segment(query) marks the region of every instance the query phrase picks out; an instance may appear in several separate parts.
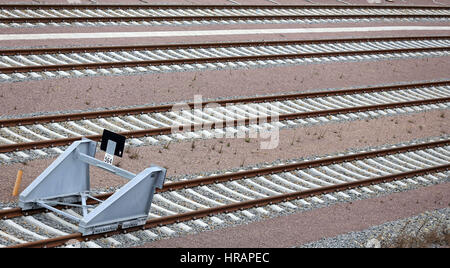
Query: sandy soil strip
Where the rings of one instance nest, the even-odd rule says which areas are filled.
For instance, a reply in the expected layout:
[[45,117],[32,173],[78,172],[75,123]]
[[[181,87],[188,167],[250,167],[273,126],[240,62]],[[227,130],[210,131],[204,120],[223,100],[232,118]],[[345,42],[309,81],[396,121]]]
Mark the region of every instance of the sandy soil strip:
[[94,35],[90,33],[62,33],[28,34],[4,34],[0,35],[0,40],[4,41],[13,40],[11,41],[32,40],[75,39],[97,39],[120,38],[144,38],[167,37],[203,36],[226,35],[224,36],[245,35],[274,34],[289,34],[328,33],[380,32],[389,31],[427,31],[431,32],[438,31],[450,31],[450,26],[420,26],[392,26],[370,27],[338,27],[316,28],[297,28],[275,29],[257,29],[223,30],[171,31],[123,32],[98,32]]

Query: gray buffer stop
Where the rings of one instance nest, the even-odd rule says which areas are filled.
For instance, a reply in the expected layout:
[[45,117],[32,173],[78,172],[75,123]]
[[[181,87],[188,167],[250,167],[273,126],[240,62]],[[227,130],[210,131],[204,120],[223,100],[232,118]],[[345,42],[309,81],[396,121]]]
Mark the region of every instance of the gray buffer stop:
[[[78,223],[79,231],[84,235],[100,233],[137,226],[145,224],[149,213],[156,187],[162,189],[165,180],[166,169],[156,166],[152,166],[144,170],[137,175],[99,160],[95,158],[97,143],[91,140],[85,138],[75,142],[70,146],[41,174],[19,195],[19,206],[24,210],[39,208],[44,208]],[[103,201],[96,198],[90,194],[90,165],[101,168],[129,180],[126,184],[107,199]],[[56,208],[57,205],[79,207],[83,213],[78,217]],[[88,199],[93,199],[99,202],[97,206],[85,204]]]

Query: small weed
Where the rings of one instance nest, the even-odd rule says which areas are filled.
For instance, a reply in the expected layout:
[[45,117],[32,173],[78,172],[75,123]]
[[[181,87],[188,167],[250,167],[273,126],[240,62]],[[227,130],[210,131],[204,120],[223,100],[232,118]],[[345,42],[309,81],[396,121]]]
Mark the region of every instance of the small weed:
[[243,167],[245,162],[245,158],[243,158],[242,163],[241,161],[240,167]]
[[131,159],[134,160],[139,159],[139,155],[137,151],[133,152],[129,155],[130,160]]
[[171,141],[170,141],[164,145],[163,148],[163,149],[167,149],[168,151]]
[[325,131],[324,131],[318,135],[318,140],[323,139],[325,135]]

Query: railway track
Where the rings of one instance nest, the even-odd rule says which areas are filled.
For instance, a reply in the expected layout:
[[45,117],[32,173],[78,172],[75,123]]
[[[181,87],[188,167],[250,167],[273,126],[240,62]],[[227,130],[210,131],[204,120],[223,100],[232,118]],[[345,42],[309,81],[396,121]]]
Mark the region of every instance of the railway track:
[[[413,188],[448,182],[450,173],[450,137],[444,135],[425,140],[349,151],[299,160],[287,160],[275,164],[216,172],[206,176],[194,175],[167,179],[164,187],[155,194],[147,222],[144,226],[126,228],[122,226],[116,231],[85,236],[79,233],[75,222],[43,209],[24,211],[18,208],[0,208],[0,247],[49,247],[70,246],[71,241],[80,241],[84,247],[125,247],[169,237],[263,218],[292,213],[338,202],[346,202]],[[236,136],[272,129],[355,120],[449,108],[450,81],[444,81],[322,91],[185,103],[183,111],[173,110],[173,105],[145,106],[75,113],[67,112],[43,116],[0,119],[0,164],[26,160],[61,153],[65,146],[84,137],[99,141],[105,128],[128,137],[127,146],[160,144],[180,140]],[[450,36],[428,36],[424,37],[366,38],[190,44],[16,49],[0,49],[0,83],[43,79],[94,76],[128,75],[183,71],[262,67],[284,65],[423,57],[440,57],[450,55]],[[7,4],[0,7],[0,28],[59,26],[153,26],[254,23],[309,23],[407,21],[448,22],[450,18],[450,7],[424,6],[382,6],[344,5],[340,6],[248,5],[188,5],[25,5]],[[60,206],[63,211],[76,217],[83,217],[81,209]],[[110,197],[112,193],[98,192],[88,205]],[[184,131],[174,133],[174,124]]]
[[192,44],[155,45],[141,46],[118,46],[96,47],[62,48],[0,50],[0,81],[7,82],[18,80],[89,76],[96,75],[120,75],[146,73],[182,71],[211,69],[265,67],[273,65],[306,64],[317,62],[351,61],[417,57],[426,57],[445,56],[449,54],[450,40],[449,36],[431,36],[429,37],[415,37],[340,39],[277,41],[255,42],[243,42]]
[[[241,132],[247,135],[251,130],[271,129],[277,127],[295,127],[301,125],[344,121],[436,109],[448,109],[450,90],[450,81],[420,83],[364,88],[256,97],[215,101],[186,103],[184,110],[173,109],[173,105],[152,106],[69,114],[65,114],[0,120],[0,158],[5,162],[16,158],[29,159],[35,155],[44,156],[48,154],[41,147],[57,153],[63,152],[58,146],[68,145],[84,136],[93,140],[100,140],[104,128],[118,132],[130,139],[128,144],[135,145],[166,143],[170,141],[203,138],[224,137],[228,134],[234,136]],[[179,126],[180,131],[174,131],[174,126]],[[263,119],[266,124],[258,123]]]
[[[119,246],[130,241],[140,243],[166,235],[170,236],[179,233],[188,233],[198,226],[205,228],[209,225],[222,225],[228,222],[245,221],[259,215],[269,215],[284,211],[295,211],[303,207],[308,207],[316,203],[348,201],[355,197],[371,196],[417,185],[427,185],[448,181],[450,162],[450,140],[442,138],[436,141],[394,146],[390,148],[380,148],[357,152],[342,153],[337,156],[320,157],[300,162],[288,162],[283,164],[254,169],[243,170],[187,180],[167,181],[163,188],[155,196],[146,226],[123,229],[108,233],[86,236],[77,233],[74,225],[68,220],[60,218],[50,212],[35,210],[25,214],[17,209],[5,209],[0,211],[1,222],[0,244],[9,247],[48,247],[63,246],[68,240],[91,241],[86,243],[87,247],[110,246]],[[82,213],[70,208],[67,212],[76,215]],[[104,194],[99,198],[107,198],[108,194]]]
[[349,21],[370,21],[386,19],[431,20],[449,20],[450,12],[449,7],[425,6],[383,6],[345,5],[310,5],[306,6],[286,5],[241,5],[237,6],[223,5],[97,5],[31,5],[5,4],[0,9],[0,27],[17,26],[73,25],[71,24],[81,25],[186,25],[212,23],[219,24],[246,23],[303,23]]

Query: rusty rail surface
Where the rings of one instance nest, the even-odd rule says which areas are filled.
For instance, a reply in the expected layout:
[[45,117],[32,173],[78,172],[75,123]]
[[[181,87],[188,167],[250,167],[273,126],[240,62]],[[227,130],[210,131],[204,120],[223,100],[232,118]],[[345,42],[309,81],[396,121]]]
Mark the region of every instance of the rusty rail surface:
[[[249,20],[253,19],[260,20],[285,19],[335,19],[344,18],[349,19],[372,18],[449,18],[450,16],[446,15],[432,14],[427,15],[419,14],[401,14],[397,15],[393,14],[367,14],[347,15],[342,15],[239,15],[223,16],[219,15],[183,16],[176,15],[172,16],[126,16],[90,17],[86,16],[74,17],[35,17],[13,18],[0,18],[0,22],[5,23],[38,23],[61,22],[90,22],[127,21],[186,21],[209,20]],[[71,5],[64,5],[46,4],[42,5],[32,4],[4,4],[1,8],[5,10],[13,10],[17,9],[22,10],[59,10],[64,9],[91,10],[120,9],[124,10],[137,9],[189,9],[193,9],[246,10],[257,9],[261,10],[280,9],[343,9],[395,10],[412,10],[417,9],[424,10],[448,10],[450,7],[434,6],[402,6],[398,5],[386,6],[362,5],[122,5],[113,4],[97,5],[85,5],[81,4]]]
[[[70,10],[74,9],[81,10],[106,10],[111,9],[115,10],[148,9],[160,10],[175,9],[187,9],[191,10],[195,9],[242,10],[249,10],[254,9],[258,10],[283,9],[343,9],[345,10],[353,9],[383,10],[412,10],[416,9],[423,10],[448,10],[450,7],[421,5],[413,6],[409,5],[405,6],[398,5],[386,6],[362,5],[161,5],[105,4],[101,5],[69,4],[64,5],[54,4],[2,4],[1,9],[6,10]],[[0,21],[4,23],[41,22],[62,22],[85,21],[118,21],[141,20],[151,21],[172,20],[192,20],[235,19],[239,19],[243,20],[250,19],[297,19],[301,18],[316,19],[321,19],[326,18],[330,19],[339,18],[366,18],[370,17],[389,18],[434,17],[441,18],[450,17],[445,15],[420,15],[404,14],[398,15],[386,14],[382,15],[374,14],[366,15],[289,15],[285,16],[281,15],[263,16],[252,15],[236,16],[167,16],[163,17],[157,16],[141,16],[131,17],[127,16],[97,17],[58,17],[54,18],[50,17],[12,18],[1,18]]]
[[250,15],[246,16],[238,15],[220,16],[216,15],[208,16],[132,16],[123,16],[87,17],[33,17],[11,18],[0,18],[0,23],[62,23],[85,22],[121,22],[142,21],[151,22],[174,21],[201,21],[224,20],[293,20],[336,19],[360,19],[375,18],[382,19],[386,18],[391,19],[420,18],[430,18],[441,19],[450,18],[450,15],[430,14],[403,14],[399,15],[393,14],[367,14],[363,15]]

